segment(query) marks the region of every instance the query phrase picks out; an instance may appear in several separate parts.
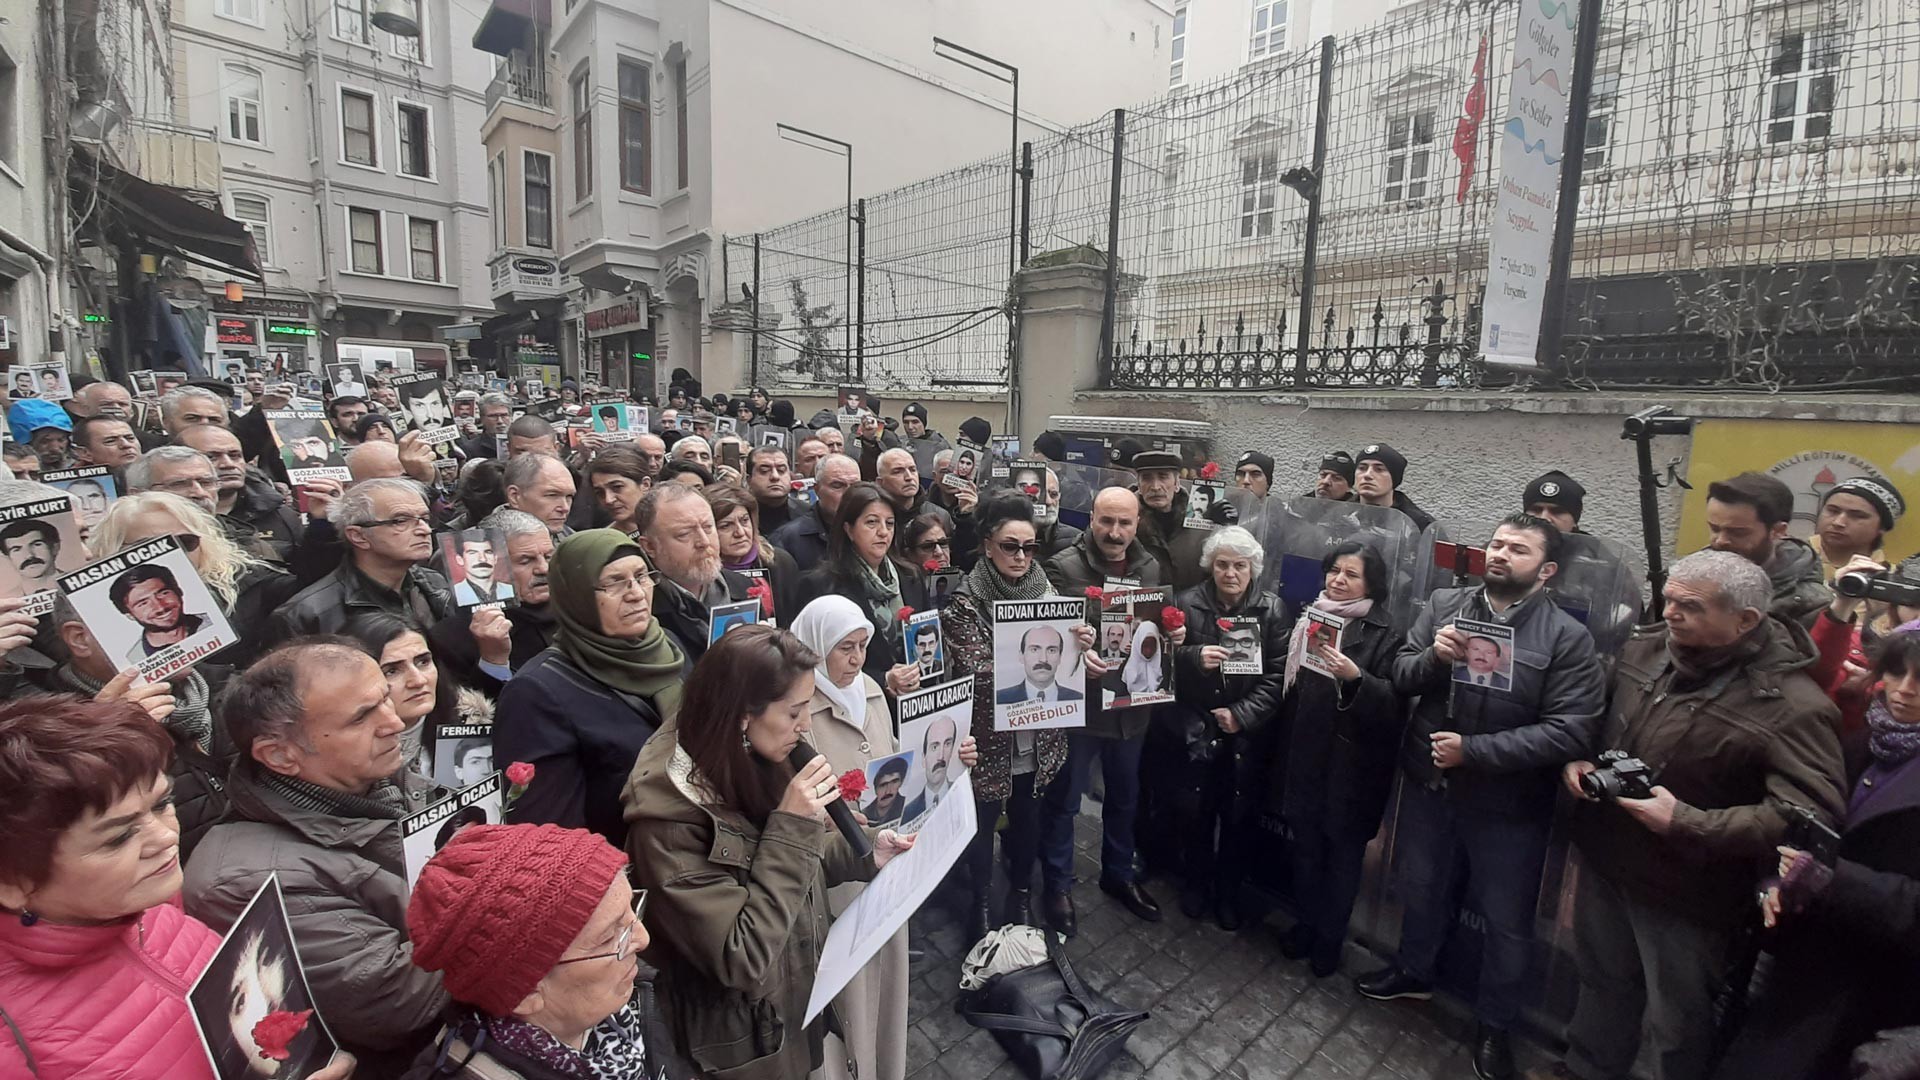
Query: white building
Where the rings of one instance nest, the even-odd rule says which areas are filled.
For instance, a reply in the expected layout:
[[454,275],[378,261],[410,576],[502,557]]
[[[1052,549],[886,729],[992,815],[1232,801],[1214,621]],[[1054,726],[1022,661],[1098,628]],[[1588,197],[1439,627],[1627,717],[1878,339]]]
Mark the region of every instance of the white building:
[[215,130],[220,144],[222,206],[252,230],[266,282],[239,303],[215,300],[220,354],[253,357],[284,353],[300,367],[346,342],[408,348],[429,365],[444,363],[450,353],[439,329],[493,314],[484,265],[489,248],[484,158],[477,137],[491,63],[468,44],[477,20],[474,5],[456,0],[417,0],[422,33],[415,39],[389,35],[373,25],[374,0],[175,0],[176,107],[183,123]]
[[493,294],[504,315],[490,326],[497,355],[558,359],[565,372],[656,393],[675,366],[702,373],[701,345],[716,309],[738,299],[738,282],[723,284],[718,268],[720,240],[844,203],[849,182],[845,158],[780,137],[781,122],[852,144],[852,188],[856,196],[994,153],[1010,144],[1009,86],[935,55],[936,35],[1020,68],[1021,139],[1040,137],[1119,103],[1147,98],[1163,87],[1172,14],[1171,0],[989,0],[961,5],[902,0],[493,0],[473,43],[500,58],[484,128],[496,221],[492,242]]

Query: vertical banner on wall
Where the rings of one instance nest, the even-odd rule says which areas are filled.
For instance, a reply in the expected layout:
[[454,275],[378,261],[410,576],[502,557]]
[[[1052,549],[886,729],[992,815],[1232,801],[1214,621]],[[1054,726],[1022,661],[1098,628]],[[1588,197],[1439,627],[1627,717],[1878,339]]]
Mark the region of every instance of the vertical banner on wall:
[[1537,353],[1556,214],[1577,209],[1557,206],[1577,24],[1575,0],[1523,0],[1519,7],[1506,114],[1500,126],[1499,181],[1489,239],[1489,260],[1480,348],[1488,363],[1530,367],[1538,365]]

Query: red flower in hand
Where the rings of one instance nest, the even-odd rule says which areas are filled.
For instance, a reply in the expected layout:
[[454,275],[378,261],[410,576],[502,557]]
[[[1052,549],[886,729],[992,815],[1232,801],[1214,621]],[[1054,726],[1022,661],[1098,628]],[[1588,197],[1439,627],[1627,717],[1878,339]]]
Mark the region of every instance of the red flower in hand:
[[761,580],[756,582],[748,588],[747,593],[748,598],[758,600],[765,614],[769,617],[774,616],[774,603],[772,591],[767,581]]
[[277,1011],[270,1013],[257,1022],[252,1029],[251,1036],[262,1058],[275,1061],[286,1061],[290,1056],[289,1044],[307,1025],[314,1010],[309,1009],[297,1012]]
[[1235,626],[1234,620],[1230,618],[1220,618],[1215,621],[1222,631],[1230,632],[1234,630]]
[[861,794],[865,792],[867,785],[865,773],[859,769],[851,769],[839,776],[837,780],[840,798],[849,803],[856,802]]
[[804,480],[796,479],[790,482],[790,487],[794,492],[803,491],[805,487]]
[[1088,599],[1099,602],[1104,600],[1104,593],[1102,589],[1096,586],[1090,586],[1085,589],[1085,595]]
[[524,787],[530,783],[535,775],[536,769],[533,764],[525,762],[515,762],[508,765],[504,771],[505,777],[511,786],[518,787]]
[[1199,471],[1199,477],[1206,480],[1215,480],[1220,474],[1220,466],[1215,462],[1207,462]]
[[904,622],[910,618],[915,613],[915,609],[910,606],[902,605],[896,612],[896,616],[899,621]]
[[1176,607],[1170,605],[1162,607],[1161,616],[1161,621],[1164,628],[1169,631],[1180,629],[1185,625],[1186,618],[1183,612]]
[[941,564],[937,558],[928,558],[922,565],[923,569],[929,573],[937,572],[943,568]]

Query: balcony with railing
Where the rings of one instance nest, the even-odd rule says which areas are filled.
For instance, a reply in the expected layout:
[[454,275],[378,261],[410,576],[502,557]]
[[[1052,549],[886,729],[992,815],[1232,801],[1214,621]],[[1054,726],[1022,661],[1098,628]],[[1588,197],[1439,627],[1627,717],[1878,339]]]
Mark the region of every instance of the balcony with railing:
[[548,69],[543,59],[517,49],[500,60],[496,67],[496,72],[486,91],[485,103],[489,112],[503,103],[511,103],[548,111],[552,110],[552,98],[549,88]]

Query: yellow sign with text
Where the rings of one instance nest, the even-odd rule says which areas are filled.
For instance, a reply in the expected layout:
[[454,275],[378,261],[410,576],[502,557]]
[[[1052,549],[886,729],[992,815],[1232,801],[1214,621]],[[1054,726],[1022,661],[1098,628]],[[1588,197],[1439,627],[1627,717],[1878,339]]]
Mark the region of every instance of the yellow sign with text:
[[[1708,483],[1750,470],[1780,478],[1794,493],[1796,501],[1792,534],[1803,539],[1812,536],[1821,501],[1835,483],[1864,475],[1893,485],[1909,503],[1920,493],[1920,425],[1815,421],[1718,419],[1698,421],[1693,432],[1687,478],[1695,487],[1685,495],[1675,552],[1688,553],[1708,543],[1705,509]],[[1898,560],[1920,550],[1920,516],[1909,513],[1884,540],[1888,558]]]

